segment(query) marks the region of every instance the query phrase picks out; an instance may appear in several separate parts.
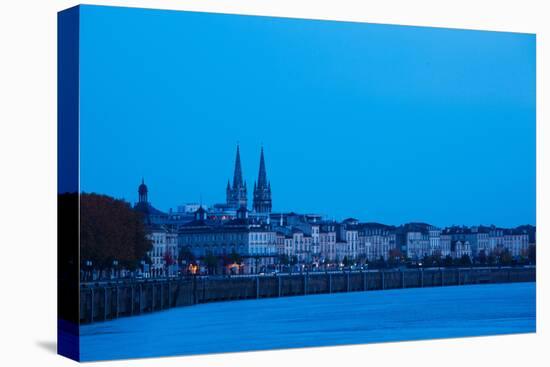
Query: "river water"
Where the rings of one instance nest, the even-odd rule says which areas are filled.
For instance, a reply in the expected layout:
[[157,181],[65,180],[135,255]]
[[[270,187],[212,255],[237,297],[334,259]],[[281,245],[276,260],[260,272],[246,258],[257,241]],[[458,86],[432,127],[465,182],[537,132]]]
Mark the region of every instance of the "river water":
[[178,308],[160,312],[81,326],[81,357],[83,361],[213,353],[396,341],[536,332],[536,283],[513,283],[506,284],[457,286],[330,294],[214,303]]

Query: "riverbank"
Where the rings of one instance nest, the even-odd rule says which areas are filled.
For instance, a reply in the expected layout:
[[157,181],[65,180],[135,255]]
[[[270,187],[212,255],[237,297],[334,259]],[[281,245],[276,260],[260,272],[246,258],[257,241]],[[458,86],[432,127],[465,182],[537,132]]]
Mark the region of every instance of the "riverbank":
[[382,270],[343,272],[285,274],[270,276],[197,277],[174,279],[140,281],[108,282],[80,285],[80,320],[81,324],[112,320],[125,316],[132,316],[179,307],[213,302],[322,294],[393,289],[400,288],[418,288],[462,285],[531,282],[536,281],[536,267],[511,267],[509,268],[438,268],[430,269]]

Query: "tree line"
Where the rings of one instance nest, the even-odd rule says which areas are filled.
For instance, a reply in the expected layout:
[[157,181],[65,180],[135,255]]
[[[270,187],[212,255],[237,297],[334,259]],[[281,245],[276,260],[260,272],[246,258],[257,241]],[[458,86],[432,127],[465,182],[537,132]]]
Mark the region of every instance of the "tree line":
[[104,195],[83,193],[80,197],[80,262],[92,261],[94,268],[99,270],[111,268],[115,260],[121,267],[131,270],[137,269],[142,261],[150,262],[147,253],[152,249],[152,243],[146,236],[146,231],[142,214],[132,209],[128,202]]

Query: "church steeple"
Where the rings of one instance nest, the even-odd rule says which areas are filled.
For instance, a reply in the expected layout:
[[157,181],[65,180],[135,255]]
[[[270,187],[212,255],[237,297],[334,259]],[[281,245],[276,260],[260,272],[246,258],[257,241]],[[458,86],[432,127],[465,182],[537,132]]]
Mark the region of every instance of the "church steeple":
[[270,213],[272,208],[271,191],[270,183],[268,182],[265,164],[264,151],[262,146],[261,150],[259,171],[258,176],[258,180],[254,187],[253,208],[255,212],[260,213]]
[[237,209],[241,207],[247,207],[247,192],[246,183],[243,179],[242,166],[241,168],[240,149],[238,144],[236,153],[234,173],[233,180],[233,186],[231,187],[229,180],[226,189],[226,201],[228,206],[232,207]]
[[235,162],[234,174],[233,181],[233,187],[239,187],[243,186],[242,170],[241,166],[240,151],[239,145],[237,145],[236,157]]
[[262,145],[261,151],[260,162],[258,178],[257,185],[259,187],[267,187],[267,178],[265,165],[264,152],[263,147]]

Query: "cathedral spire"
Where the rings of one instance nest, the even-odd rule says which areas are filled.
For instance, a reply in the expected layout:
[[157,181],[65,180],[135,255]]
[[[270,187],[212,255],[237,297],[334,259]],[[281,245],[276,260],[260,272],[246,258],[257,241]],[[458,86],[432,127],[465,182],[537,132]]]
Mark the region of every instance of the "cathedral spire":
[[260,164],[258,178],[257,186],[261,188],[267,187],[267,178],[265,164],[264,154],[263,145],[261,149]]
[[270,213],[272,208],[271,193],[271,189],[270,184],[267,179],[267,177],[263,146],[261,150],[259,171],[258,176],[258,180],[254,187],[253,208],[257,213],[264,213],[262,214]]
[[243,179],[243,175],[242,171],[240,155],[240,148],[238,144],[237,145],[233,182],[233,187],[230,186],[229,181],[226,189],[227,205],[237,209],[241,207],[247,207],[247,192],[246,183]]
[[241,166],[240,151],[239,145],[237,145],[234,174],[233,181],[233,189],[244,186],[243,185],[242,170]]

